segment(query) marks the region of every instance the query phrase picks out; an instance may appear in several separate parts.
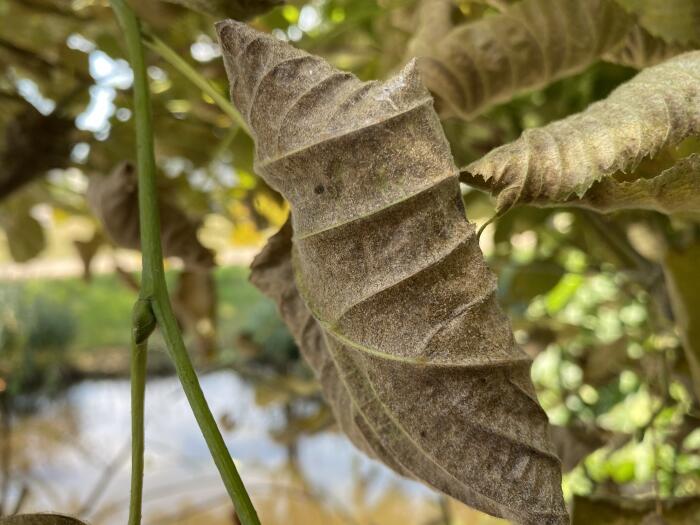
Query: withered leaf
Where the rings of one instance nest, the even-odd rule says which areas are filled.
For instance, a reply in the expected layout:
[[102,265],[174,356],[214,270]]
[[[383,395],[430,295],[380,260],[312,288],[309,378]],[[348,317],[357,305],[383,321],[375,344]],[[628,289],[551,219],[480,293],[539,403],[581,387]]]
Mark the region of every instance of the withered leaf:
[[96,230],[90,239],[86,240],[77,239],[72,242],[80,258],[83,265],[83,278],[86,282],[90,282],[92,277],[91,264],[93,259],[98,252],[100,248],[105,242],[105,240],[101,232]]
[[691,214],[700,213],[700,154],[691,154],[655,177],[638,179],[630,181],[619,181],[612,177],[606,177],[592,185],[590,189],[580,198],[573,198],[567,201],[566,205],[584,207],[603,212],[609,212],[627,209],[641,209],[652,210],[667,214]]
[[343,382],[328,350],[322,330],[307,308],[296,287],[292,265],[292,227],[290,218],[276,234],[271,237],[266,245],[254,260],[251,266],[251,282],[277,304],[281,315],[298,345],[304,358],[312,368],[321,385],[324,397],[331,407],[337,423],[357,448],[372,457],[380,460],[403,475],[411,476],[384,448],[375,432],[369,427],[357,410],[351,399],[349,390]]
[[544,86],[556,80],[582,71],[596,61],[604,54],[614,50],[622,44],[633,24],[633,18],[612,0],[524,0],[509,6],[504,12],[456,26],[446,32],[449,10],[455,7],[449,0],[426,0],[419,13],[422,20],[410,49],[411,55],[420,57],[419,66],[426,85],[436,98],[436,107],[443,118],[454,114],[466,119],[496,103],[507,101],[519,93]]
[[75,518],[58,514],[44,513],[38,513],[36,514],[28,514],[16,515],[4,517],[0,517],[0,525],[85,525],[83,522]]
[[700,43],[700,3],[696,0],[616,0],[619,4],[632,13],[636,15],[641,25],[652,34],[662,38],[669,42],[688,43],[692,42]]
[[573,516],[572,525],[684,525],[696,523],[700,520],[700,498],[689,498],[661,502],[662,512],[660,516],[656,511],[657,501],[653,499],[593,498],[575,496],[573,504]]
[[[108,176],[91,176],[87,193],[88,202],[93,212],[100,221],[106,234],[116,244],[124,248],[140,249],[140,241],[137,187],[137,178],[134,166],[127,162],[118,165]],[[168,257],[179,257],[187,268],[211,268],[214,264],[213,253],[201,244],[197,236],[199,222],[190,219],[180,208],[160,196],[159,203],[161,226],[161,238],[164,255]]]
[[271,9],[276,6],[284,3],[284,0],[166,0],[167,2],[178,4],[193,10],[202,12],[217,17],[229,17],[243,20],[248,19],[261,14]]
[[[306,311],[297,306],[284,315],[303,347],[307,337],[322,338],[310,360],[313,367],[335,369],[318,373],[344,430],[356,433],[353,440],[399,472],[409,474],[478,509],[525,524],[568,524],[560,486],[560,465],[548,436],[546,416],[539,406],[529,376],[530,361],[514,341],[509,323],[495,300],[495,280],[481,255],[473,226],[466,220],[454,165],[430,96],[421,81],[414,61],[388,82],[362,82],[352,75],[338,71],[320,59],[232,20],[217,24],[234,102],[250,124],[256,142],[256,171],[291,203],[293,232],[291,273]],[[286,286],[281,298],[289,298],[294,289]]]
[[191,334],[195,340],[195,347],[199,353],[207,357],[213,357],[217,347],[216,334],[217,312],[217,301],[216,284],[212,272],[208,269],[186,269],[179,274],[176,286],[171,297],[174,311],[178,321],[187,333]]
[[603,55],[603,60],[637,69],[643,69],[655,65],[683,52],[691,50],[693,46],[684,45],[676,43],[670,43],[658,37],[654,36],[639,25],[633,25],[622,44],[613,50]]
[[608,98],[592,105],[582,112],[539,128],[526,130],[516,141],[497,148],[464,169],[462,176],[464,182],[479,180],[497,194],[497,209],[504,210],[518,203],[539,204],[561,202],[575,195],[581,198],[593,183],[619,171],[631,172],[644,157],[652,157],[664,147],[675,145],[685,138],[700,133],[700,50],[683,54],[643,71],[631,80],[615,89]]

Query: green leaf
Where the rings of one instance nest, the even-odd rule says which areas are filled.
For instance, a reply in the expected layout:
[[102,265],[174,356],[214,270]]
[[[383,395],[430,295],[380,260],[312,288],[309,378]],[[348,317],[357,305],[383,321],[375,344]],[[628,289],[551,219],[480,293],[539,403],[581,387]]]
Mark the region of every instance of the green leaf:
[[21,194],[4,201],[0,213],[0,228],[4,229],[10,254],[14,261],[21,263],[31,260],[44,250],[46,243],[43,227],[30,213],[32,201]]
[[545,302],[547,312],[551,315],[558,313],[565,307],[574,296],[584,281],[583,275],[574,274],[566,274],[558,283],[547,295]]
[[526,524],[569,524],[560,488],[560,465],[547,434],[547,418],[537,402],[529,376],[530,360],[514,341],[509,322],[497,304],[495,281],[480,252],[474,226],[466,222],[455,166],[428,91],[422,86],[414,61],[388,82],[362,82],[353,75],[337,71],[324,61],[233,21],[217,25],[235,105],[248,120],[256,143],[256,172],[290,201],[294,234],[291,258],[296,288],[308,312],[285,313],[290,295],[282,295],[282,316],[304,324],[293,329],[302,348],[309,333],[323,337],[324,362],[310,361],[324,382],[319,365],[335,368],[335,383],[323,386],[325,392],[344,397],[347,413],[335,413],[343,428],[355,429],[354,442],[400,472],[416,478],[476,508]]
[[582,197],[595,182],[621,171],[630,173],[646,157],[652,157],[665,147],[675,145],[687,137],[700,134],[700,51],[683,54],[656,66],[646,69],[631,80],[617,88],[607,99],[592,105],[584,111],[540,128],[526,130],[518,140],[495,149],[463,170],[462,178],[467,184],[474,179],[491,187],[491,192],[497,194],[497,208],[502,211],[520,203],[547,204],[560,203],[574,196]]

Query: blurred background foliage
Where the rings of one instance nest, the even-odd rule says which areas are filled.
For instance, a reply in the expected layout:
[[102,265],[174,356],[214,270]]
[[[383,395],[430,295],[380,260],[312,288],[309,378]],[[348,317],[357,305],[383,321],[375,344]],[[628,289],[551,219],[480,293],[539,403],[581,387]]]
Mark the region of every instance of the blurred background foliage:
[[[534,360],[532,375],[565,466],[564,489],[573,506],[575,523],[641,523],[675,501],[692,510],[668,512],[670,523],[695,523],[700,492],[700,289],[698,268],[700,237],[697,216],[670,217],[651,212],[623,212],[604,217],[587,211],[520,207],[488,225],[481,238],[482,248],[499,278],[500,299],[512,318],[516,339]],[[132,80],[118,28],[106,0],[0,0],[0,278],[0,388],[4,401],[59,392],[66,384],[88,377],[121,376],[127,374],[128,318],[138,285],[134,252],[115,245],[86,201],[87,187],[135,157],[130,89]],[[164,195],[198,228],[198,241],[214,254],[218,267],[194,268],[171,259],[168,276],[177,313],[203,368],[232,368],[256,385],[258,403],[283,402],[291,424],[275,433],[288,443],[328,425],[328,414],[319,401],[318,392],[274,308],[246,282],[245,262],[285,220],[288,206],[253,173],[253,143],[215,96],[227,98],[227,83],[212,24],[221,16],[251,17],[253,26],[323,57],[363,79],[384,78],[402,65],[417,22],[415,0],[322,0],[279,2],[174,1],[139,0],[132,3],[145,25],[160,184]],[[458,165],[464,165],[529,129],[581,110],[636,74],[631,68],[601,62],[547,87],[515,98],[467,122],[450,118],[443,123]],[[506,0],[455,0],[457,22],[476,20],[514,2]],[[463,186],[467,216],[481,226],[495,214],[491,197]],[[455,505],[441,505],[435,523],[488,523],[473,515],[462,519]],[[171,371],[158,341],[149,365],[153,374]],[[316,411],[295,418],[294,400],[315,400]],[[630,511],[630,499],[650,507]],[[682,147],[699,152],[697,142]]]

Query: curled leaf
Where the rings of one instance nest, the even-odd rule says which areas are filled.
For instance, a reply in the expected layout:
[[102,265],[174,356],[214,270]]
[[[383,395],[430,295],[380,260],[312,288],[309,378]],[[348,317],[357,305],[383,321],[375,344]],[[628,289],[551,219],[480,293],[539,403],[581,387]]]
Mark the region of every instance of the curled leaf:
[[[122,247],[132,249],[140,249],[139,219],[137,189],[137,179],[134,167],[129,163],[121,163],[110,175],[103,177],[91,176],[87,194],[88,202],[93,212],[102,224],[105,232],[113,242]],[[213,253],[201,244],[197,237],[199,223],[191,219],[176,206],[165,199],[160,197],[159,202],[161,225],[161,239],[164,255],[168,257],[176,257],[181,258],[186,267],[199,268],[211,268],[214,264]]]
[[277,304],[281,315],[298,345],[304,358],[312,368],[321,385],[324,397],[331,407],[337,423],[357,448],[372,457],[380,460],[401,474],[410,476],[382,446],[376,434],[368,427],[352,402],[349,391],[342,380],[328,350],[322,330],[307,308],[296,287],[292,265],[292,227],[290,218],[268,242],[261,252],[255,258],[251,266],[251,282]]
[[309,315],[295,310],[305,328],[293,330],[303,337],[322,337],[326,353],[313,367],[334,367],[337,378],[324,387],[332,406],[350,407],[338,414],[342,427],[357,433],[352,439],[401,473],[410,475],[478,509],[526,524],[568,524],[560,487],[560,466],[549,441],[546,416],[538,404],[529,376],[530,360],[514,342],[509,322],[496,303],[494,278],[482,257],[473,226],[466,221],[454,164],[430,97],[420,80],[414,61],[389,82],[362,82],[350,74],[337,71],[322,60],[231,20],[217,24],[234,102],[251,126],[256,142],[256,171],[291,203],[293,227],[292,270],[296,286]]
[[693,154],[680,160],[674,165],[655,177],[638,179],[630,181],[619,181],[612,177],[607,177],[593,184],[583,197],[570,199],[566,204],[572,206],[579,206],[605,212],[609,212],[627,209],[643,209],[656,211],[667,214],[700,214],[700,154]]
[[411,53],[420,57],[419,66],[426,85],[436,98],[436,108],[442,116],[456,115],[466,119],[494,104],[508,100],[519,93],[541,87],[553,81],[582,71],[605,54],[620,46],[633,24],[632,18],[612,0],[524,0],[509,6],[503,12],[445,30],[452,3],[446,0],[426,0],[419,14],[424,22],[417,32],[417,40],[412,44]]
[[628,82],[620,86],[606,99],[592,105],[582,112],[539,128],[526,130],[519,139],[492,151],[463,170],[462,177],[464,182],[477,181],[478,185],[487,185],[497,196],[497,209],[502,210],[519,203],[560,203],[575,195],[582,198],[593,183],[619,171],[626,172],[632,171],[644,157],[652,157],[664,147],[674,145],[686,138],[700,133],[700,50],[680,55],[661,64],[645,70]]
[[639,25],[634,25],[629,32],[621,45],[603,56],[603,60],[637,69],[642,69],[653,66],[681,53],[693,49],[688,46],[675,43],[670,43],[660,38],[654,36]]

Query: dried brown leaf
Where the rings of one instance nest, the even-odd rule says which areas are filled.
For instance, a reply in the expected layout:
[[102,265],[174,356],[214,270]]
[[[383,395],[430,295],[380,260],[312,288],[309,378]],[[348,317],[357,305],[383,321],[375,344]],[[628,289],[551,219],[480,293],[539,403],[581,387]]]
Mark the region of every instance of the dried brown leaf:
[[307,308],[296,287],[292,265],[292,226],[290,218],[277,233],[271,237],[266,245],[254,260],[251,266],[251,282],[277,304],[281,315],[298,345],[304,358],[313,369],[321,385],[324,397],[331,407],[336,420],[341,429],[350,439],[356,447],[371,457],[378,459],[403,475],[411,476],[383,447],[376,434],[368,427],[352,402],[349,391],[343,382],[328,350],[322,330]]
[[92,277],[91,264],[93,259],[101,247],[106,242],[100,231],[95,231],[90,239],[84,241],[77,239],[72,242],[80,258],[83,265],[83,278],[86,282],[90,282]]
[[[486,512],[528,524],[568,524],[560,487],[560,467],[547,434],[547,419],[537,402],[529,376],[530,360],[514,342],[510,327],[495,298],[495,281],[480,252],[473,225],[466,221],[455,169],[444,134],[413,61],[389,82],[362,82],[350,74],[337,71],[325,62],[235,21],[217,24],[234,102],[249,123],[256,141],[256,171],[291,203],[294,234],[291,267],[281,264],[289,249],[279,237],[263,261],[286,279],[287,285],[275,292],[283,314],[321,380],[340,423],[356,444],[401,473],[411,475],[460,500]],[[294,299],[293,277],[300,299]]]
[[652,34],[669,42],[689,43],[691,42],[700,43],[700,3],[696,0],[615,0],[622,6],[637,17],[640,24]]
[[680,160],[673,166],[665,170],[657,176],[649,179],[642,178],[631,181],[619,181],[612,177],[607,177],[593,184],[583,197],[568,200],[565,205],[584,207],[603,212],[610,212],[627,209],[643,209],[656,211],[667,214],[693,214],[700,213],[700,154],[693,154]]
[[[130,163],[122,163],[107,176],[91,176],[87,194],[87,200],[93,212],[100,221],[106,234],[116,244],[124,248],[140,249],[139,221],[136,171]],[[164,255],[168,257],[177,257],[181,259],[187,268],[211,268],[214,264],[213,253],[200,243],[197,236],[199,223],[191,219],[175,205],[160,197],[159,202],[161,225],[161,238]]]
[[680,55],[661,64],[644,70],[631,80],[617,88],[608,98],[592,105],[584,111],[540,128],[526,130],[518,140],[495,149],[463,170],[462,178],[466,182],[481,179],[480,184],[487,184],[497,196],[497,209],[502,210],[519,203],[541,204],[562,202],[574,196],[582,197],[593,183],[617,172],[631,172],[644,157],[652,157],[665,147],[677,144],[683,139],[700,133],[700,50]]
[[495,104],[506,101],[519,93],[544,86],[556,80],[582,71],[600,58],[603,54],[613,51],[622,44],[633,24],[633,19],[612,0],[524,0],[507,7],[504,12],[459,25],[447,31],[450,11],[455,5],[448,0],[425,0],[419,13],[421,22],[410,50],[411,55],[420,57],[419,66],[426,85],[436,98],[436,108],[443,117],[454,115],[468,118]]
[[217,301],[216,284],[211,270],[185,269],[178,277],[177,284],[171,298],[173,307],[178,321],[188,334],[192,335],[195,340],[195,347],[200,354],[209,357],[214,355],[217,347],[216,334],[217,308]]
[[638,69],[642,69],[653,66],[683,52],[691,50],[693,46],[670,43],[660,38],[654,36],[639,25],[634,25],[625,38],[622,45],[607,53],[602,58],[606,61]]

